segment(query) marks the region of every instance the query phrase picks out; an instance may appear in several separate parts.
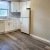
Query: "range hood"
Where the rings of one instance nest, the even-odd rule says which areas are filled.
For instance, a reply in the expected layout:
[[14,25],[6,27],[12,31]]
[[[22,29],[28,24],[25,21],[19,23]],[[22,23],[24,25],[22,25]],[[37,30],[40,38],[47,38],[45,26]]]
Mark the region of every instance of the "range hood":
[[20,12],[11,12],[11,15],[16,17],[19,18],[20,18],[21,14]]

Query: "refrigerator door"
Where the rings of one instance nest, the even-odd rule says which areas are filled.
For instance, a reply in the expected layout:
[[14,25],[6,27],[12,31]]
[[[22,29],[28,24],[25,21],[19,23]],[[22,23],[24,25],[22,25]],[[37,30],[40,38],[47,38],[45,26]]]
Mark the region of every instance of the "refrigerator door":
[[21,30],[23,32],[29,34],[29,18],[22,18]]

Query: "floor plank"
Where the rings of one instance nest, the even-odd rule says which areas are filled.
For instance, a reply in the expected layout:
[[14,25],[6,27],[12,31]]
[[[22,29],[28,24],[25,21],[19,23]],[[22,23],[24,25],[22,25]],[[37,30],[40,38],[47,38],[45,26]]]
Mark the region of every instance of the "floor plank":
[[47,45],[37,40],[26,34],[19,32],[11,32],[13,33],[9,33],[0,35],[0,50],[46,50],[45,47]]

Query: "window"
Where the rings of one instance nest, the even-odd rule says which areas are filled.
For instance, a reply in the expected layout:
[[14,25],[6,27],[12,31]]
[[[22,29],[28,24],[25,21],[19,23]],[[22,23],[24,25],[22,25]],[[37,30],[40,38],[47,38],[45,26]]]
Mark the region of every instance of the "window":
[[0,16],[8,16],[8,10],[0,9]]
[[1,1],[0,4],[0,17],[4,16],[2,17],[7,16],[8,16],[9,5],[8,2]]

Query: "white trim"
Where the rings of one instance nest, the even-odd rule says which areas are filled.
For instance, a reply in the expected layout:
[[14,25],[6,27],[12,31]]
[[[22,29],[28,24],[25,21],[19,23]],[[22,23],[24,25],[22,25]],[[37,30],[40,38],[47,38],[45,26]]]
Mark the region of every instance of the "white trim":
[[48,40],[35,35],[30,34],[31,36],[35,38],[44,42],[50,43],[50,41]]

